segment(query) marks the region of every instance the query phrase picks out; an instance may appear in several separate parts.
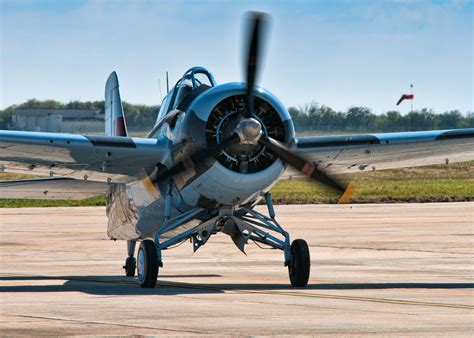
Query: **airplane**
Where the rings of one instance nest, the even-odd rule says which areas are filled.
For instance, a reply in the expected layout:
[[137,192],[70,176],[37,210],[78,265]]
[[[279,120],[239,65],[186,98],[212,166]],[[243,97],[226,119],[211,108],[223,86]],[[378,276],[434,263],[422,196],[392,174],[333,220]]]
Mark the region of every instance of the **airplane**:
[[[96,181],[106,193],[107,233],[111,240],[127,240],[127,254],[124,267],[126,276],[136,276],[141,287],[152,288],[157,284],[159,268],[163,266],[163,252],[185,241],[190,241],[195,252],[217,233],[226,233],[243,253],[249,241],[283,251],[283,264],[288,268],[290,284],[294,287],[304,287],[308,284],[311,263],[308,245],[303,239],[290,240],[290,235],[277,220],[270,190],[289,165],[314,180],[339,192],[343,203],[348,201],[355,185],[342,183],[335,175],[474,160],[474,128],[430,131],[328,136],[296,137],[293,122],[288,111],[278,98],[256,84],[261,66],[262,40],[270,17],[265,13],[249,12],[246,46],[245,82],[217,84],[213,76],[205,67],[193,67],[185,72],[163,99],[155,124],[145,137],[129,137],[120,95],[117,73],[111,72],[105,87],[105,136],[13,131],[0,130],[0,171],[47,175],[51,178],[26,181],[39,186],[74,185],[71,195],[79,194],[81,185],[88,188]],[[266,204],[268,213],[261,213],[254,208],[260,201]],[[135,256],[137,241],[141,243]]]

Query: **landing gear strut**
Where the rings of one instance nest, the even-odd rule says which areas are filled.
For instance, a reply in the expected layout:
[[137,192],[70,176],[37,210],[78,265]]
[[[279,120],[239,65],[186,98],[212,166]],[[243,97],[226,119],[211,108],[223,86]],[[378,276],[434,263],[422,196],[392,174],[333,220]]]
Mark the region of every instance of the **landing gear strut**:
[[[154,288],[157,283],[159,268],[163,266],[162,259],[162,251],[186,240],[192,240],[194,252],[205,244],[212,234],[222,232],[230,236],[238,248],[245,253],[244,246],[250,241],[283,251],[284,255],[284,265],[288,267],[290,283],[295,287],[305,287],[308,283],[310,272],[310,255],[307,243],[300,238],[290,243],[290,235],[276,222],[271,196],[268,192],[264,196],[267,203],[269,217],[251,208],[244,207],[236,211],[229,208],[220,208],[218,214],[211,218],[207,219],[206,211],[200,208],[190,210],[174,218],[170,218],[171,200],[171,191],[165,196],[164,220],[163,225],[153,235],[153,240],[145,240],[141,242],[136,261],[139,284],[145,288]],[[125,267],[127,274],[135,272],[133,252],[135,248],[135,242],[129,242],[129,255]],[[206,220],[190,228],[176,234],[178,228],[192,220],[202,218]],[[167,240],[161,241],[164,236]],[[170,236],[171,231],[175,233]]]
[[285,264],[288,267],[290,282],[293,287],[303,287],[307,286],[310,274],[310,255],[307,243],[301,239],[294,240],[290,246],[290,239],[289,235],[278,223],[275,218],[275,213],[270,192],[264,195],[270,218],[252,209],[243,208],[246,214],[239,215],[240,219],[251,225],[251,232],[249,239],[269,246],[275,249],[279,249],[284,252]]
[[128,257],[126,258],[125,265],[122,267],[125,269],[125,273],[127,277],[132,277],[135,275],[136,265],[136,260],[134,256],[136,241],[129,241],[131,240],[127,241]]

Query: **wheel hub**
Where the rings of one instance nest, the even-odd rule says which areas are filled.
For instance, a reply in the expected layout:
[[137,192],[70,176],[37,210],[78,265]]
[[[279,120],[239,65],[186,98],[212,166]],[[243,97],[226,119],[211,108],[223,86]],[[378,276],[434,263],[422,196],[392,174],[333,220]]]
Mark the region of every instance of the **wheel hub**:
[[138,252],[137,259],[137,269],[138,279],[141,281],[143,281],[145,276],[145,259],[143,250],[140,249]]

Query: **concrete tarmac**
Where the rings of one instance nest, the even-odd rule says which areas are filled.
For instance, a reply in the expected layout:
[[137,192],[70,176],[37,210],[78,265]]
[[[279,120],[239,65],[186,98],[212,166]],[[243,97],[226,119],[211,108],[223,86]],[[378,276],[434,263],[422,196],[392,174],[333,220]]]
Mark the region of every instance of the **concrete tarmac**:
[[160,269],[159,286],[154,289],[141,289],[133,278],[125,277],[121,268],[126,254],[126,242],[107,240],[105,209],[101,207],[61,208],[0,209],[0,243],[2,262],[0,277],[0,335],[180,335],[210,334],[229,335],[351,335],[372,334],[384,336],[474,336],[474,203],[434,204],[334,205],[276,206],[278,221],[288,229],[293,239],[304,238],[310,244],[312,271],[309,287],[302,289],[290,288],[282,252],[275,250],[261,250],[253,244],[247,246],[248,257],[239,252],[229,237],[218,233],[194,255],[188,242],[164,253],[164,267]]

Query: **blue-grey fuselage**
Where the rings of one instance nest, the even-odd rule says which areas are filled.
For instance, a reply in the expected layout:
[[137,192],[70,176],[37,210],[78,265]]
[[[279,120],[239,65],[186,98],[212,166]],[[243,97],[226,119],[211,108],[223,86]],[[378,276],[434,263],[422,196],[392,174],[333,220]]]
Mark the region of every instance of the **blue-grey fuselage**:
[[[221,158],[209,157],[192,163],[188,169],[174,176],[172,180],[171,217],[175,218],[180,214],[200,207],[204,212],[191,219],[175,231],[195,225],[218,212],[219,208],[226,207],[234,210],[243,205],[252,206],[256,204],[284,172],[285,166],[279,159],[266,152],[265,147],[256,145],[244,152],[235,153],[224,151]],[[195,67],[187,71],[184,75],[165,97],[160,109],[155,126],[147,138],[166,139],[169,143],[171,163],[180,162],[198,149],[206,149],[210,143],[219,143],[238,121],[233,120],[245,106],[244,99],[246,87],[244,83],[231,83],[216,85],[213,77],[205,68]],[[138,240],[150,237],[160,228],[165,218],[165,196],[170,188],[168,179],[153,181],[146,178],[152,173],[143,173],[143,179],[123,184],[112,184],[109,189],[107,210],[109,218],[108,233],[111,238],[133,240]],[[255,92],[256,102],[254,116],[262,123],[263,131],[287,144],[294,138],[294,128],[288,111],[276,97],[262,88],[257,87]],[[174,232],[168,232],[166,236],[172,236]]]

